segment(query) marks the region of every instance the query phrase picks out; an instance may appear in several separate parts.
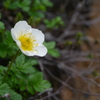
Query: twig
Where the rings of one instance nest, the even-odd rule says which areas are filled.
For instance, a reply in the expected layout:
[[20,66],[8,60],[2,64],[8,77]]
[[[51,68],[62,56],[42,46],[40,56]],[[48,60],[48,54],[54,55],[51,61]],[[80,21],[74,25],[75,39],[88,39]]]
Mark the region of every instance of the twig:
[[75,14],[73,14],[68,26],[62,35],[59,36],[61,37],[57,40],[59,41],[59,39],[63,39],[65,37],[69,35],[69,31],[72,29],[73,25],[76,21],[77,18],[79,14],[79,12],[83,6],[84,4],[84,0],[80,3],[81,2],[79,2],[74,13]]
[[[56,80],[57,81],[64,85],[66,87],[73,91],[82,93],[90,95],[99,96],[100,96],[100,94],[96,93],[88,93],[88,92],[75,89],[66,83],[56,77],[46,68],[46,69],[50,76]],[[56,94],[57,94],[57,93],[56,92]],[[53,94],[52,93],[52,95],[53,95]]]

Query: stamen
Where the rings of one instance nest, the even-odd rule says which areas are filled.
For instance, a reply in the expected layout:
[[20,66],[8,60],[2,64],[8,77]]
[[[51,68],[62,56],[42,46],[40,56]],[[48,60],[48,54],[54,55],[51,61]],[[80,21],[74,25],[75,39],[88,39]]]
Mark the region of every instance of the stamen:
[[21,43],[21,48],[25,51],[36,51],[34,48],[38,46],[38,44],[34,42],[36,42],[35,36],[32,36],[32,33],[28,33],[24,34],[23,33],[21,30],[20,35],[18,39]]

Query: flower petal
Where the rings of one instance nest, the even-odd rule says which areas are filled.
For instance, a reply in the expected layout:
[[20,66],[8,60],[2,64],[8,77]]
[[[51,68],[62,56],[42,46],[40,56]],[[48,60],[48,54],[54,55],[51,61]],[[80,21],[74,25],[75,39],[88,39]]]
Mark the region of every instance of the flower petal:
[[28,56],[34,56],[34,52],[32,51],[26,51],[22,50],[21,46],[17,44],[21,51],[23,53]]
[[41,56],[41,57],[46,55],[47,53],[47,48],[43,45],[41,43],[41,45],[35,48],[35,50],[38,50],[36,51],[26,51],[22,50],[20,46],[19,47],[20,49],[25,55],[30,56],[35,56],[33,55]]
[[35,48],[37,51],[37,53],[33,55],[36,55],[41,56],[41,57],[46,55],[47,53],[47,49],[43,44],[39,44],[39,46]]
[[14,30],[14,28],[12,28],[11,31],[12,38],[13,38],[15,42],[17,38],[17,35]]
[[37,43],[41,43],[41,45],[44,41],[44,34],[42,33],[43,32],[37,29],[32,29],[32,31],[33,37],[34,35]]
[[16,23],[14,27],[14,30],[15,34],[19,34],[21,32],[19,31],[28,32],[31,30],[31,26],[29,25],[28,24],[26,21],[20,21]]
[[23,51],[21,48],[21,50],[25,55],[30,56],[34,56],[34,53],[30,51]]

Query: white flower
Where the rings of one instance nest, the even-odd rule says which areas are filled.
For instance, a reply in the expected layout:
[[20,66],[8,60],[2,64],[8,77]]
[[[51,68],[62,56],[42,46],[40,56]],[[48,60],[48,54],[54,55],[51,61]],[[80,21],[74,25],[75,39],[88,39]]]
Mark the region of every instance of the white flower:
[[47,48],[42,44],[44,41],[44,34],[42,33],[43,32],[37,29],[32,28],[30,25],[28,25],[26,21],[20,21],[16,23],[14,27],[14,28],[11,29],[11,34],[14,40],[20,49],[25,55],[30,56],[38,55],[39,56],[45,56],[47,53]]

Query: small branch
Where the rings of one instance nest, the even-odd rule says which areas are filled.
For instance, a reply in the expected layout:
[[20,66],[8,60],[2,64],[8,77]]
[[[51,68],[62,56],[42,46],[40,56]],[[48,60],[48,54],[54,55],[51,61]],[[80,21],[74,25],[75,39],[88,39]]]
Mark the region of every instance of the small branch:
[[[59,79],[55,76],[46,68],[47,71],[52,78],[54,78],[54,79],[62,84],[66,87],[73,91],[82,93],[90,95],[99,96],[100,96],[100,94],[96,93],[90,93],[88,92],[75,89],[66,83]],[[56,94],[58,93],[57,91]],[[51,96],[53,95],[52,93]],[[42,98],[42,100],[43,100],[43,99]]]
[[[61,34],[59,39],[63,39],[64,37],[68,36],[70,32],[68,32],[72,29],[73,25],[76,21],[79,14],[79,12],[83,6],[84,4],[84,0],[80,3],[81,2],[79,2],[75,11],[74,14],[73,14],[68,26],[62,35]],[[59,40],[58,39],[58,41],[59,41]]]

